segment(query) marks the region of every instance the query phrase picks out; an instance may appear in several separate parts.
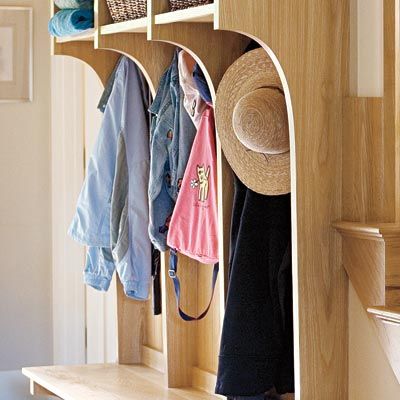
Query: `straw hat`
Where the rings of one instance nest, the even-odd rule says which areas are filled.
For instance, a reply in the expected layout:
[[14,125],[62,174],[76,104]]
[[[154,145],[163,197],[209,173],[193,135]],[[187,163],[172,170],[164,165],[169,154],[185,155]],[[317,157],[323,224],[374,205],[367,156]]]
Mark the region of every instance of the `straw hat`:
[[290,193],[290,155],[288,119],[285,99],[280,78],[271,59],[263,49],[258,49],[249,52],[238,59],[226,72],[218,88],[216,103],[216,122],[218,134],[227,160],[238,177],[246,186],[258,193],[268,195],[277,195]]

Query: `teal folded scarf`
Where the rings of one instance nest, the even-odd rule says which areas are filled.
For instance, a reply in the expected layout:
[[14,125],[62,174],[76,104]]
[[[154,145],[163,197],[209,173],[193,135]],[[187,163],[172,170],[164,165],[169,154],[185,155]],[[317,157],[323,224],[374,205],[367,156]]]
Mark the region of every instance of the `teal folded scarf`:
[[93,8],[93,5],[94,1],[92,0],[54,0],[55,5],[60,9],[66,9],[89,8]]
[[57,12],[49,22],[48,28],[51,35],[58,37],[77,35],[83,31],[94,27],[94,16],[93,9],[64,9]]

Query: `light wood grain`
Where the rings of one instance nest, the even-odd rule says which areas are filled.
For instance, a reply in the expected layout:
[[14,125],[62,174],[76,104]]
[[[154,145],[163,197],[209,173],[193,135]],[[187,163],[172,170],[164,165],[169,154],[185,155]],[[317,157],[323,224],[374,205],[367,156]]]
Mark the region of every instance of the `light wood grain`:
[[386,238],[385,243],[385,305],[389,307],[393,306],[395,307],[400,306],[400,237],[396,237],[394,238]]
[[[167,383],[169,388],[178,388],[191,386],[191,369],[195,362],[197,348],[196,337],[196,322],[186,322],[180,318],[177,308],[173,284],[168,275],[169,263],[168,253],[164,253],[162,258],[163,272],[162,287],[163,295],[164,341],[164,348],[166,352],[167,360]],[[181,284],[181,307],[188,315],[196,315],[198,308],[198,292],[196,284],[198,275],[198,262],[182,255],[179,255],[178,262],[178,274]]]
[[397,223],[367,224],[343,221],[332,224],[341,234],[343,238],[343,264],[364,306],[394,306],[399,305],[400,295],[400,229]]
[[163,353],[157,350],[155,350],[147,346],[142,346],[142,363],[147,366],[158,371],[164,375],[166,370],[165,365],[165,357]]
[[372,305],[380,306],[385,304],[385,246],[384,241],[370,241],[365,239],[345,237],[343,241],[343,264],[358,295],[361,301],[365,306]]
[[117,53],[103,50],[94,50],[92,42],[84,41],[80,42],[54,43],[53,55],[60,55],[73,57],[81,60],[90,66],[97,74],[104,86],[106,84],[110,74],[114,68],[118,58],[119,57]]
[[385,240],[386,249],[385,256],[385,278],[386,286],[394,288],[396,287],[400,287],[400,237],[389,239]]
[[[211,394],[215,394],[216,379],[217,381],[216,375],[196,367],[192,368],[192,386],[198,389]],[[225,397],[221,396],[216,396],[220,398],[225,399]]]
[[[182,22],[178,23],[163,25],[157,25],[153,24],[148,34],[150,40],[157,41],[169,42],[186,50],[195,58],[202,68],[210,88],[211,93],[214,95],[220,81],[227,68],[241,55],[250,39],[233,32],[215,32],[210,25],[205,23],[194,24]],[[197,39],[202,37],[202,41]]]
[[342,218],[349,221],[368,222],[389,222],[394,220],[394,206],[393,199],[386,195],[388,191],[387,185],[394,186],[390,178],[394,175],[392,170],[386,171],[385,166],[386,149],[393,152],[393,149],[389,149],[385,139],[383,117],[383,98],[355,98],[345,98],[343,105],[344,109],[343,156],[343,213]]
[[146,303],[141,301],[136,301],[127,297],[124,292],[123,286],[118,278],[117,283],[117,305],[118,333],[117,341],[118,357],[118,362],[121,364],[137,364],[141,363],[141,353],[143,340],[145,312]]
[[398,147],[399,143],[399,138],[395,133],[399,127],[398,121],[399,93],[400,88],[398,84],[399,74],[399,51],[398,47],[399,43],[399,23],[398,0],[383,0],[384,54],[384,137],[385,155],[384,160],[385,176],[384,174],[385,186],[385,197],[388,198],[388,205],[392,211],[392,221],[398,221],[400,217],[400,202],[399,197],[400,193],[399,178],[400,155]]
[[118,33],[114,34],[100,35],[97,40],[96,47],[100,49],[108,49],[117,54],[123,54],[129,57],[136,63],[143,73],[147,80],[152,94],[155,95],[159,80],[165,70],[171,62],[174,49],[171,45],[163,43],[154,43],[147,41],[146,33]]
[[336,221],[331,225],[342,234],[346,236],[364,238],[380,240],[385,238],[386,240],[399,237],[400,233],[400,225],[397,223],[363,223],[348,221]]
[[329,229],[330,223],[341,215],[341,205],[342,99],[348,92],[349,1],[309,1],[261,0],[241,1],[239,8],[236,1],[216,0],[216,28],[246,33],[257,39],[271,55],[276,63],[283,82],[288,105],[291,149],[292,214],[294,288],[295,362],[297,396],[304,400],[321,399],[347,399],[348,376],[347,350],[347,278],[341,266],[341,246],[339,236]]
[[160,352],[164,351],[163,350],[162,325],[162,316],[160,315],[155,316],[153,308],[153,300],[152,298],[146,303],[145,320],[145,326],[144,345],[149,347]]
[[[201,369],[216,374],[218,367],[218,359],[221,330],[221,315],[224,309],[220,307],[221,286],[217,285],[211,307],[206,317],[202,320],[197,322],[196,331],[196,338],[197,344],[195,365]],[[198,298],[196,315],[198,315],[203,312],[207,305],[211,296],[211,284],[213,269],[213,265],[207,265],[199,264],[197,275],[197,288]]]
[[183,389],[167,390],[163,384],[162,375],[156,371],[143,366],[124,366],[109,364],[96,365],[72,366],[60,367],[56,366],[50,367],[23,368],[23,374],[51,393],[65,400],[90,400],[94,399],[115,400],[181,400],[185,399],[198,400],[212,400],[218,397],[193,389]]
[[101,34],[100,33],[99,30],[102,26],[114,24],[114,22],[111,16],[106,0],[95,0],[94,2],[95,24],[95,28],[98,30],[97,35]]

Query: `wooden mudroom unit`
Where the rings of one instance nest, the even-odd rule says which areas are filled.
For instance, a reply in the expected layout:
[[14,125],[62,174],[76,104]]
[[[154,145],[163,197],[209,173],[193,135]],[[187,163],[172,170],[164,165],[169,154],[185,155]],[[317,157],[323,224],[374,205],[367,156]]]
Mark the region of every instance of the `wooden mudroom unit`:
[[[169,64],[176,46],[188,51],[203,69],[214,101],[221,78],[252,38],[260,44],[275,64],[282,82],[288,110],[290,141],[295,374],[296,400],[350,400],[348,392],[348,279],[352,282],[365,309],[373,319],[381,342],[394,373],[400,382],[400,102],[400,0],[384,0],[384,97],[356,97],[350,88],[350,0],[216,0],[210,4],[170,13],[168,0],[147,0],[147,17],[114,24],[105,0],[95,0],[95,27],[84,35],[52,40],[52,55],[76,57],[91,66],[105,85],[120,55],[124,54],[132,59],[144,74],[154,97],[161,76]],[[31,394],[50,394],[66,400],[216,399],[221,397],[214,394],[221,332],[227,293],[230,225],[232,210],[233,184],[232,172],[217,139],[220,274],[210,312],[204,320],[187,323],[177,315],[173,285],[168,276],[168,254],[162,253],[162,314],[154,317],[150,302],[137,302],[126,297],[121,284],[117,283],[117,332],[118,364],[35,367],[23,369],[23,374],[31,380]],[[196,315],[203,310],[210,296],[209,284],[212,268],[179,254],[179,275],[183,286],[182,308]],[[54,15],[54,1],[49,1]],[[215,112],[219,112],[217,100]]]

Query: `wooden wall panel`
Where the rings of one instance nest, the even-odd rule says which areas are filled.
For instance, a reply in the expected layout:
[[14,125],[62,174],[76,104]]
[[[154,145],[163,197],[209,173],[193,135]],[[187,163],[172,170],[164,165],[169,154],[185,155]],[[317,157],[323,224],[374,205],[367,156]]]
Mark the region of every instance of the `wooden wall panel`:
[[393,220],[395,211],[393,200],[388,193],[392,191],[394,181],[394,170],[386,171],[385,166],[385,151],[390,146],[385,139],[383,124],[383,98],[364,98],[350,97],[345,99],[343,104],[344,114],[343,147],[343,210],[342,219],[347,221],[370,222],[388,222]]
[[[167,359],[167,383],[169,388],[175,388],[191,386],[192,367],[194,364],[197,349],[196,336],[196,322],[187,322],[181,319],[177,311],[173,282],[168,276],[169,262],[168,254],[164,252],[163,257],[164,272],[162,277],[163,305],[163,318],[165,318],[165,323],[163,326],[164,349]],[[195,315],[197,311],[198,297],[196,284],[198,277],[198,262],[182,255],[179,255],[178,266],[178,273],[181,285],[181,308],[190,315]]]
[[[220,314],[224,312],[220,310],[220,296],[221,286],[217,285],[211,308],[207,316],[202,320],[197,323],[196,332],[197,340],[197,347],[195,365],[199,368],[205,371],[211,372],[217,374],[219,348],[221,329],[221,318]],[[207,265],[199,264],[197,287],[198,297],[197,315],[203,312],[209,301],[211,294],[211,281],[213,269],[213,265]]]
[[81,60],[94,69],[104,86],[105,85],[111,72],[113,69],[119,56],[118,53],[104,50],[94,50],[93,46],[93,42],[87,41],[80,42],[54,43],[53,55],[61,55],[70,56]]
[[399,169],[400,163],[400,155],[398,145],[398,135],[396,135],[396,127],[398,127],[399,117],[399,87],[398,83],[399,77],[399,38],[398,26],[399,16],[399,0],[383,0],[384,12],[384,111],[384,122],[385,154],[384,163],[385,170],[391,177],[391,185],[386,187],[385,196],[390,200],[390,207],[394,208],[393,217],[392,221],[400,219],[400,201],[399,197],[400,193],[400,173]]
[[399,122],[399,63],[398,48],[400,35],[398,31],[399,7],[399,0],[383,0],[383,28],[384,44],[383,59],[384,81],[384,94],[382,98],[348,98],[343,102],[345,127],[343,134],[343,219],[361,222],[393,222],[399,219],[400,201],[400,163],[398,139],[396,133],[396,126]]
[[162,319],[161,315],[155,316],[153,312],[152,297],[147,303],[145,309],[145,330],[143,342],[145,345],[155,350],[162,352],[163,348],[162,331]]
[[358,238],[346,237],[343,241],[343,264],[358,295],[364,305],[385,305],[385,244],[383,240],[378,240],[372,241]]
[[328,400],[346,399],[348,395],[348,357],[347,353],[348,331],[347,321],[348,291],[347,277],[341,265],[341,242],[338,234],[334,233],[330,227],[331,221],[341,218],[341,195],[342,99],[348,92],[349,1],[343,0],[336,1],[288,0],[251,0],[241,1],[241,7],[229,0],[217,0],[216,28],[247,33],[259,40],[277,61],[279,71],[284,83],[289,109],[292,160],[293,259],[294,279],[296,388],[297,395],[303,400],[323,399]]
[[154,43],[147,41],[145,33],[134,34],[126,33],[116,33],[118,34],[107,35],[99,37],[97,41],[97,45],[99,49],[109,49],[109,52],[118,56],[123,54],[131,58],[139,67],[145,76],[150,87],[151,93],[154,95],[158,87],[159,80],[163,73],[170,63],[172,59],[174,47],[170,45],[162,43]]

